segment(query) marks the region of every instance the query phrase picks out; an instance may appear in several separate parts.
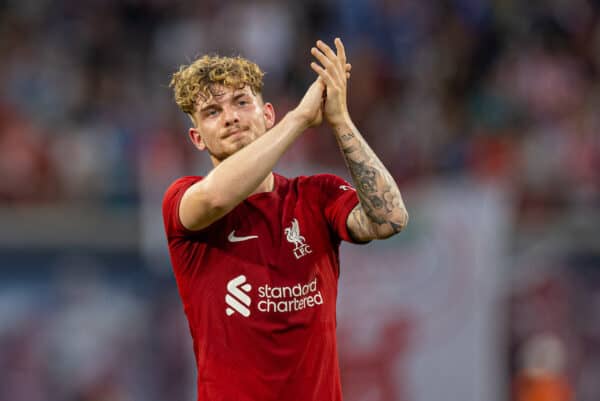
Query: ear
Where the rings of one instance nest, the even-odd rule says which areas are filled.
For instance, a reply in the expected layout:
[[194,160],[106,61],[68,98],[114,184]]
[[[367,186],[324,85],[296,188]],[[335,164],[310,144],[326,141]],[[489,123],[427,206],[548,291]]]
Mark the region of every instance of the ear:
[[273,127],[275,123],[275,117],[276,119],[274,107],[271,103],[268,102],[264,104],[263,108],[263,112],[265,120],[265,123],[267,130]]
[[202,151],[206,149],[206,146],[198,129],[194,127],[190,127],[188,133],[190,138],[192,142],[196,148]]

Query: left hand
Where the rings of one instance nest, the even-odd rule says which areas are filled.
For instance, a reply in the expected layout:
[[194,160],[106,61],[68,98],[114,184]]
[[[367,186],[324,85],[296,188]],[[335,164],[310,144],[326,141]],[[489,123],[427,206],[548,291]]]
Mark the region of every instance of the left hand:
[[325,43],[320,40],[316,42],[316,47],[311,48],[311,54],[321,63],[312,62],[311,67],[323,80],[326,86],[326,97],[324,109],[324,116],[329,123],[333,126],[342,124],[348,120],[349,114],[347,104],[347,80],[350,75],[351,64],[347,64],[345,50],[342,42],[338,37],[334,41],[337,52],[337,54]]

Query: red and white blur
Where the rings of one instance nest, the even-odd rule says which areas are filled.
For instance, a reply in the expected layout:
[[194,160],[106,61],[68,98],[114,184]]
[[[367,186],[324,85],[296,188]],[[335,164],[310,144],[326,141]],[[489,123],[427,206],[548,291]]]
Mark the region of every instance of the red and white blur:
[[[186,135],[190,122],[173,101],[168,81],[176,68],[202,54],[241,55],[257,63],[266,72],[263,98],[276,106],[278,120],[296,104],[316,74],[310,68],[310,48],[318,38],[342,37],[352,69],[348,87],[349,110],[357,127],[397,181],[411,216],[407,230],[391,239],[359,247],[342,245],[337,317],[337,333],[344,400],[350,401],[599,401],[600,392],[600,0],[541,1],[495,0],[236,0],[7,0],[0,2],[0,401],[190,401],[196,399],[196,374],[191,339],[170,266],[159,209],[165,189],[177,176],[211,170],[210,160],[191,145]],[[333,136],[325,124],[300,137],[280,161],[275,171],[290,175],[330,172],[349,178]]]

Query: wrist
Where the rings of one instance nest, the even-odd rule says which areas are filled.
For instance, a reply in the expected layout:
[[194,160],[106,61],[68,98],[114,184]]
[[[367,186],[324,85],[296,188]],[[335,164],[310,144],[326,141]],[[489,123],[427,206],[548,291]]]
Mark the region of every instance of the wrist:
[[346,114],[334,119],[330,119],[329,122],[333,129],[336,134],[343,134],[350,130],[352,132],[355,128],[354,124],[348,114]]
[[313,126],[320,124],[322,119],[322,114],[319,112],[315,114],[306,113],[305,111],[297,107],[289,112],[287,116],[292,122],[299,130],[303,131]]
[[305,129],[308,125],[308,121],[307,117],[302,114],[298,109],[293,109],[288,112],[284,118],[290,122],[294,127],[298,127],[300,129]]

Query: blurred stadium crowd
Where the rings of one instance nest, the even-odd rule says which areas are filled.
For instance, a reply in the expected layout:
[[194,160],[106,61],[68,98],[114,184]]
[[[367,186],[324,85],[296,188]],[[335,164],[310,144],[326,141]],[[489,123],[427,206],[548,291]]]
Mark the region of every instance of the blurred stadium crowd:
[[[468,177],[502,189],[510,193],[513,254],[544,237],[554,252],[555,242],[568,249],[535,284],[519,284],[523,275],[517,272],[511,312],[509,375],[519,374],[518,349],[532,332],[551,331],[576,352],[566,373],[579,401],[598,400],[600,390],[594,380],[600,373],[600,287],[598,246],[600,205],[600,3],[583,0],[516,1],[468,0],[423,1],[411,0],[244,1],[98,0],[10,0],[0,2],[0,203],[1,209],[82,207],[136,210],[149,198],[159,199],[170,180],[179,175],[205,172],[207,167],[185,137],[189,123],[173,102],[168,86],[171,72],[200,53],[240,54],[255,61],[266,71],[265,98],[273,102],[280,117],[294,105],[313,78],[309,50],[315,40],[342,36],[353,68],[349,92],[350,111],[358,127],[404,189],[427,181]],[[68,401],[191,399],[191,345],[178,339],[188,329],[172,316],[181,314],[174,292],[159,287],[157,300],[144,289],[127,296],[95,291],[88,277],[82,283],[68,284],[52,298],[58,308],[43,308],[14,327],[0,326],[0,401],[48,400],[47,393]],[[325,127],[304,136],[281,163],[300,172],[305,167],[325,171],[340,168],[341,160]],[[76,355],[98,359],[97,371],[78,370],[78,377],[61,377],[70,367],[61,362],[79,360]],[[81,327],[90,331],[77,342],[54,341]],[[94,310],[94,297],[110,298],[114,308]],[[111,346],[96,343],[94,334],[103,329]],[[533,261],[527,257],[515,260],[515,270]],[[151,344],[146,333],[157,329]]]
[[[475,174],[483,178],[501,180],[516,188],[521,206],[544,205],[544,210],[591,206],[598,203],[598,105],[599,33],[596,8],[587,1],[497,2],[459,0],[440,2],[393,1],[233,2],[205,1],[201,3],[159,0],[93,1],[35,1],[3,2],[0,11],[3,90],[1,100],[1,198],[4,204],[19,203],[86,202],[105,203],[139,200],[141,169],[161,168],[172,156],[179,160],[190,148],[185,138],[187,124],[170,99],[169,73],[204,50],[243,55],[257,61],[266,72],[266,96],[283,112],[296,101],[312,77],[308,52],[316,37],[331,38],[337,31],[349,43],[349,58],[353,65],[351,111],[356,121],[400,181],[418,180],[441,174]],[[337,155],[319,151],[325,138],[313,135],[308,138],[302,160],[323,165],[338,163]],[[151,153],[153,164],[140,163]]]

